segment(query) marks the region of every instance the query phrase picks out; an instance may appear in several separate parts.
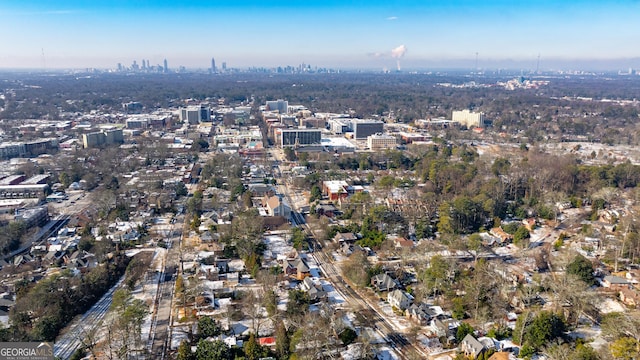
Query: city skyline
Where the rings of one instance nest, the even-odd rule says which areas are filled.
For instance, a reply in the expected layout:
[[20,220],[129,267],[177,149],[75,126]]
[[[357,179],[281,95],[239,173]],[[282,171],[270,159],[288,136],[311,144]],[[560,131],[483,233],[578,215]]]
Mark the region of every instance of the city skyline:
[[0,51],[0,68],[115,68],[117,63],[127,64],[144,59],[151,65],[157,65],[168,59],[172,67],[209,68],[212,56],[232,67],[267,67],[307,63],[318,67],[383,69],[412,68],[472,68],[476,66],[480,68],[535,68],[540,55],[540,70],[551,70],[566,67],[617,69],[640,66],[639,54],[632,45],[640,28],[634,18],[640,5],[637,1],[571,1],[560,3],[544,0],[533,3],[520,1],[513,2],[498,0],[479,2],[467,0],[441,1],[405,1],[398,3],[375,1],[246,1],[239,4],[229,1],[184,1],[178,5],[169,1],[140,1],[108,0],[97,3],[83,0],[51,1],[39,0],[8,0],[0,4],[0,30],[9,35]]

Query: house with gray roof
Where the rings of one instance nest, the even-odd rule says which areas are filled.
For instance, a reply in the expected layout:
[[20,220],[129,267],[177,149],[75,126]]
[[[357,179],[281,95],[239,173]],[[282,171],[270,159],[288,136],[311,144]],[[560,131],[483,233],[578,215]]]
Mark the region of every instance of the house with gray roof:
[[389,304],[403,311],[408,308],[412,304],[413,298],[408,294],[401,290],[397,289],[388,293],[387,300]]
[[298,257],[293,259],[287,259],[286,262],[285,273],[289,276],[301,281],[306,277],[310,276],[310,269],[306,262],[302,258]]
[[476,359],[485,349],[484,345],[479,341],[471,334],[467,334],[460,344],[462,353],[463,351],[466,356]]
[[375,275],[371,279],[371,285],[376,291],[380,292],[389,291],[395,289],[397,285],[396,281],[387,274],[385,273]]
[[300,286],[303,290],[307,292],[308,295],[311,302],[316,302],[326,298],[327,297],[327,293],[321,285],[315,284],[311,277],[305,277]]

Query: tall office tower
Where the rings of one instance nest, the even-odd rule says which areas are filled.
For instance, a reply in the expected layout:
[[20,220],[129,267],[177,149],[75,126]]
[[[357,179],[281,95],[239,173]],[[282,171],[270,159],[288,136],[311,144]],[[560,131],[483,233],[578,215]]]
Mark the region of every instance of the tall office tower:
[[168,72],[168,63],[167,59],[164,59],[164,63],[163,72],[166,73]]
[[465,125],[469,128],[474,127],[484,127],[484,113],[480,112],[472,112],[466,109],[460,111],[452,111],[452,121],[457,122],[461,125]]
[[216,73],[216,67],[215,60],[213,57],[211,60],[211,73]]
[[139,66],[134,59],[132,66],[131,64],[131,67],[133,71],[138,70]]
[[288,112],[288,101],[280,99],[279,99],[275,101],[266,101],[265,106],[266,104],[266,109],[270,111],[277,111],[281,114],[287,114]]
[[279,145],[283,147],[296,147],[300,145],[304,145],[321,144],[321,129],[282,129],[278,137]]
[[142,70],[146,69],[146,64],[144,59],[142,59],[142,63],[141,68]]
[[354,134],[354,139],[365,139],[369,136],[378,133],[383,133],[384,129],[383,130],[384,124],[382,121],[374,120],[353,119],[351,122],[351,127]]
[[223,62],[222,65],[222,70],[225,71],[226,71],[227,67],[227,66],[226,62]]
[[117,66],[117,68],[119,72],[123,70],[122,64],[120,63],[118,63]]

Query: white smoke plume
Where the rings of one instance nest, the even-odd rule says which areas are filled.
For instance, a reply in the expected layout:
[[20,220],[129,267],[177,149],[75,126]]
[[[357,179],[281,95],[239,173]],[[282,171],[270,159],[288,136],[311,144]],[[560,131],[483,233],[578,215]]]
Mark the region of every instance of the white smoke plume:
[[401,45],[389,51],[381,52],[377,52],[367,53],[367,56],[373,58],[395,58],[397,63],[397,69],[399,72],[401,68],[400,65],[400,59],[404,57],[408,50],[405,45]]
[[400,71],[401,69],[400,63],[400,59],[406,54],[407,50],[406,46],[405,45],[401,45],[391,50],[391,55],[392,57],[397,59],[397,70]]
[[391,56],[398,59],[403,57],[406,54],[407,50],[406,46],[405,45],[401,45],[391,50]]

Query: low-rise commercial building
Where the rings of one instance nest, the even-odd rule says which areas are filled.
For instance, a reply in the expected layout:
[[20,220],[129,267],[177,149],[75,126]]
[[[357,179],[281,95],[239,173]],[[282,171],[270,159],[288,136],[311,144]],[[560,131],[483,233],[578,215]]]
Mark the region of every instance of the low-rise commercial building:
[[394,136],[383,134],[375,134],[367,137],[367,147],[371,150],[391,149],[395,148],[397,144],[397,140]]

